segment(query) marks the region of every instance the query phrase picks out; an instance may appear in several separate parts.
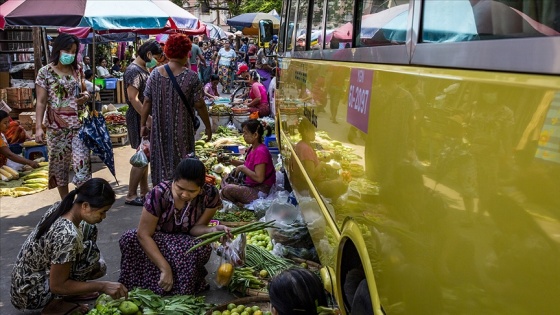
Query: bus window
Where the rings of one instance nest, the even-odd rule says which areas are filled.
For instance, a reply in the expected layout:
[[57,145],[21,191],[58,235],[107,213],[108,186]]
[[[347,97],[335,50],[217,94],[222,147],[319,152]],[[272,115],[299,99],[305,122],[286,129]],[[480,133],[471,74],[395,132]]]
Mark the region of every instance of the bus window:
[[401,44],[405,44],[409,3],[389,7],[379,6],[375,6],[368,2],[364,1],[362,9],[363,14],[361,18],[360,33],[357,45],[362,46],[379,46]]
[[325,47],[327,49],[349,48],[352,46],[353,26],[352,22],[354,18],[353,14],[355,1],[349,0],[344,0],[340,1],[334,0],[328,0],[327,15],[327,33]]
[[296,43],[295,50],[298,51],[305,50],[306,46],[306,42],[307,18],[309,6],[309,1],[305,0],[299,1],[298,14],[296,26]]
[[287,51],[291,51],[293,49],[294,33],[294,26],[295,14],[297,6],[297,0],[293,0],[295,1],[289,1],[289,9],[286,21],[288,28],[286,36],[286,43]]
[[288,1],[283,1],[282,5],[281,22],[279,33],[278,51],[280,52],[284,52],[285,50],[285,46],[286,26],[285,28],[286,21],[286,17],[287,7]]
[[536,3],[531,0],[525,0],[516,2],[487,0],[469,1],[445,0],[447,1],[426,1],[423,13],[421,42],[454,42],[495,39],[532,37],[559,36],[560,26],[555,22],[559,17],[553,7],[543,2]]
[[323,1],[314,1],[313,7],[313,11],[311,25],[312,23],[311,38],[309,48],[312,50],[322,48],[324,40],[323,39],[324,35],[323,34],[323,21],[324,13],[323,15],[324,10],[323,9],[324,5]]

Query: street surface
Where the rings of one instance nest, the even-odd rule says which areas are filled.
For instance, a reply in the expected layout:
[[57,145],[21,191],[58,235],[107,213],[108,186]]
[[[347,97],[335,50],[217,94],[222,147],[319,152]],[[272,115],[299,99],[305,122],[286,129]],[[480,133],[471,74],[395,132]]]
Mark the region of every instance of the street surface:
[[[60,199],[57,189],[43,191],[37,194],[17,198],[5,197],[0,197],[0,267],[0,314],[4,315],[21,314],[40,314],[40,311],[20,312],[13,307],[10,300],[11,271],[22,244],[49,206]],[[98,245],[107,264],[107,274],[99,280],[117,281],[119,276],[120,260],[119,238],[124,231],[137,227],[141,213],[142,207],[128,205],[124,203],[128,187],[130,167],[129,160],[134,151],[129,145],[114,147],[116,173],[119,185],[117,186],[114,178],[103,163],[93,163],[93,176],[103,178],[109,181],[117,194],[117,200],[109,211],[105,220],[98,225],[99,230]],[[218,289],[213,280],[213,273],[217,268],[219,261],[213,254],[206,267],[209,272],[207,279],[210,285],[210,290],[201,293],[209,303],[222,304],[234,298],[226,289]],[[74,189],[71,184],[70,189]]]

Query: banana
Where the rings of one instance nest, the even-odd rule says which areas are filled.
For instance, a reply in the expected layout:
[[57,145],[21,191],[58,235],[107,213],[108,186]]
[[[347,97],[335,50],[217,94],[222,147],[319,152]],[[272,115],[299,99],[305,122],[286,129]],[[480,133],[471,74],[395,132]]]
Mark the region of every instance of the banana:
[[18,179],[19,177],[19,173],[10,167],[6,165],[5,165],[1,167],[3,168],[2,169],[6,171],[12,175],[13,179]]
[[38,162],[40,166],[48,166],[49,165],[48,162]]
[[22,187],[26,187],[34,189],[46,189],[47,187],[47,185],[46,184],[34,183],[24,183],[24,186]]
[[38,172],[36,171],[22,177],[22,179],[26,180],[30,179],[39,178],[44,178],[48,179],[48,171],[40,171]]

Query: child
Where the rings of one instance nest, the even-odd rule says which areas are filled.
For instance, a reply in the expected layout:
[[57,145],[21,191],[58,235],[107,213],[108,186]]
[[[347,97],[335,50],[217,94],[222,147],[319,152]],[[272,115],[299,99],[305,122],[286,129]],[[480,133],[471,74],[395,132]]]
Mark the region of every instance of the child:
[[10,123],[10,119],[9,115],[6,111],[0,110],[0,167],[6,165],[8,159],[14,162],[31,166],[31,167],[35,168],[39,167],[39,163],[25,158],[12,152],[9,148],[8,142],[4,134],[8,129]]

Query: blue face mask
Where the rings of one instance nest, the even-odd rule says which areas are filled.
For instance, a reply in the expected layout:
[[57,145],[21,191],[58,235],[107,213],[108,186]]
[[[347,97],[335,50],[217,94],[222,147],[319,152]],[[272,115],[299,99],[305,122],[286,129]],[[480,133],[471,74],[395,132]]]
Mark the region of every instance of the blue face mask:
[[59,59],[60,62],[64,65],[69,65],[73,63],[76,55],[72,54],[61,52]]
[[157,64],[157,60],[156,62],[155,58],[153,58],[148,62],[146,63],[146,67],[148,68],[152,68],[156,66]]

